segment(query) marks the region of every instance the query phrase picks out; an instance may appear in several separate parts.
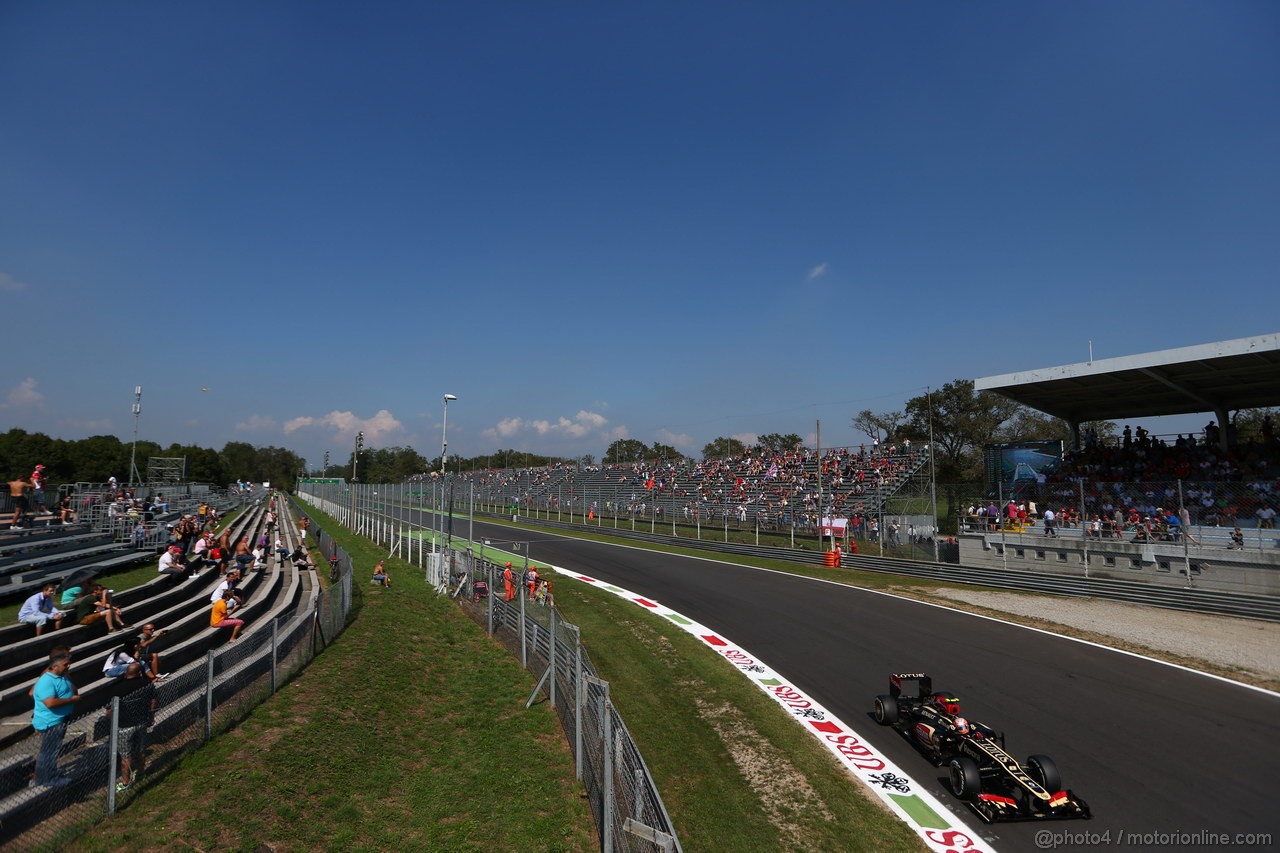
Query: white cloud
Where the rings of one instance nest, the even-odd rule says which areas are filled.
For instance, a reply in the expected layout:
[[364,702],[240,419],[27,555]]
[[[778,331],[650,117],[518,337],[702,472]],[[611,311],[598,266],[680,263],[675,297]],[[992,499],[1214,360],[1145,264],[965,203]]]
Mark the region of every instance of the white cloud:
[[27,289],[28,285],[15,279],[11,276],[5,273],[0,273],[0,292],[15,293],[20,293]]
[[274,430],[277,426],[275,419],[269,416],[253,415],[246,421],[235,424],[235,430],[243,432],[257,432]]
[[822,277],[828,272],[829,265],[826,261],[809,270],[807,276],[807,280],[812,281]]
[[353,439],[357,433],[363,431],[365,435],[366,445],[389,446],[388,438],[404,432],[404,426],[388,410],[382,409],[371,418],[363,419],[348,411],[333,411],[321,417],[305,416],[294,418],[284,423],[283,430],[286,435],[308,428],[330,428],[338,438]]
[[509,439],[522,433],[533,433],[539,436],[563,436],[578,439],[597,432],[604,433],[609,422],[607,418],[595,412],[581,410],[571,418],[562,416],[552,420],[538,419],[528,420],[518,417],[503,418],[497,425],[483,431],[482,435],[490,440]]
[[694,448],[694,439],[689,434],[679,434],[673,433],[665,428],[661,428],[657,434],[657,440],[661,443],[667,444],[681,450],[690,450]]
[[8,392],[6,399],[9,407],[22,408],[32,408],[41,406],[44,402],[44,396],[36,389],[37,381],[29,376]]

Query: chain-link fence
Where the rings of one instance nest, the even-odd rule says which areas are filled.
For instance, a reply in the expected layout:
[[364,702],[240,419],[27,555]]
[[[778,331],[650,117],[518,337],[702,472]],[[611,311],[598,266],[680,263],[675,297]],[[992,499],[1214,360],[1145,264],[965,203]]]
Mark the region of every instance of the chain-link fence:
[[561,618],[547,587],[531,590],[518,576],[512,600],[505,599],[500,567],[481,551],[435,546],[435,542],[448,542],[453,533],[421,527],[388,512],[387,506],[404,507],[414,502],[407,485],[345,484],[298,495],[364,535],[386,546],[421,568],[428,583],[458,600],[472,617],[513,651],[538,682],[525,707],[530,707],[543,693],[555,710],[575,756],[576,772],[586,788],[604,852],[644,853],[682,850],[670,818],[637,746],[609,697],[609,683],[599,678],[581,642],[579,629]]
[[[278,689],[328,645],[344,627],[352,603],[351,560],[321,529],[310,528],[327,554],[337,555],[336,583],[313,596],[305,595],[294,610],[246,632],[236,643],[223,645],[157,683],[120,680],[121,693],[89,710],[79,706],[58,732],[37,732],[0,752],[0,847],[6,850],[51,850],[59,848],[133,796],[174,761],[235,724]],[[72,661],[73,682],[78,661]]]

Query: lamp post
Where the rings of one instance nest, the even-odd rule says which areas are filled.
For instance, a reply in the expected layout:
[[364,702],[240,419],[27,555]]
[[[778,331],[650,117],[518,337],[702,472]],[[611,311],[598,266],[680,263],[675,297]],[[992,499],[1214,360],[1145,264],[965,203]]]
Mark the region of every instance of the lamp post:
[[[443,397],[442,446],[441,459],[442,509],[447,509],[448,505],[444,488],[444,481],[447,471],[447,415],[449,402],[458,400],[454,394],[445,393]],[[451,545],[451,518],[447,536],[446,548]],[[443,539],[446,535],[444,530],[445,520],[443,512],[441,518],[442,529],[441,533]]]
[[138,384],[135,388],[135,401],[132,407],[132,412],[134,416],[134,430],[132,447],[131,451],[130,484],[132,486],[141,482],[141,478],[136,463],[136,446],[138,438],[139,424],[141,409],[142,386]]

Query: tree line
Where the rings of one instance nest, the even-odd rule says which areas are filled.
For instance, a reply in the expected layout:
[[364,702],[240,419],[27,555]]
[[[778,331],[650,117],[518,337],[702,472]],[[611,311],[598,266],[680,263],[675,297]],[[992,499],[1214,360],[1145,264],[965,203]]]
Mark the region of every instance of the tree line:
[[136,448],[114,436],[99,435],[77,440],[54,439],[42,433],[14,428],[0,435],[0,468],[11,478],[28,476],[36,464],[45,464],[44,474],[51,485],[80,482],[103,483],[113,476],[122,484],[130,481],[131,458],[135,458],[141,476],[145,480],[149,458],[186,458],[186,480],[222,486],[238,481],[265,482],[286,486],[291,485],[303,467],[303,459],[292,451],[274,446],[258,447],[242,442],[229,442],[220,450],[176,443],[165,446],[150,441],[138,440]]

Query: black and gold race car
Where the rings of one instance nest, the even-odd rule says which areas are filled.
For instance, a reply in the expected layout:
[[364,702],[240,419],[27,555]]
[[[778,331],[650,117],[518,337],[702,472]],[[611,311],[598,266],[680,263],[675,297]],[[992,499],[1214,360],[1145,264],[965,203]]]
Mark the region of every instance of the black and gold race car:
[[959,699],[950,693],[933,691],[931,677],[922,673],[891,674],[889,693],[875,697],[873,714],[878,723],[896,728],[937,766],[947,766],[951,790],[985,821],[1091,818],[1088,805],[1071,791],[1064,789],[1055,763],[1045,755],[1031,755],[1022,765],[1005,751],[1005,736],[988,726],[962,718]]

